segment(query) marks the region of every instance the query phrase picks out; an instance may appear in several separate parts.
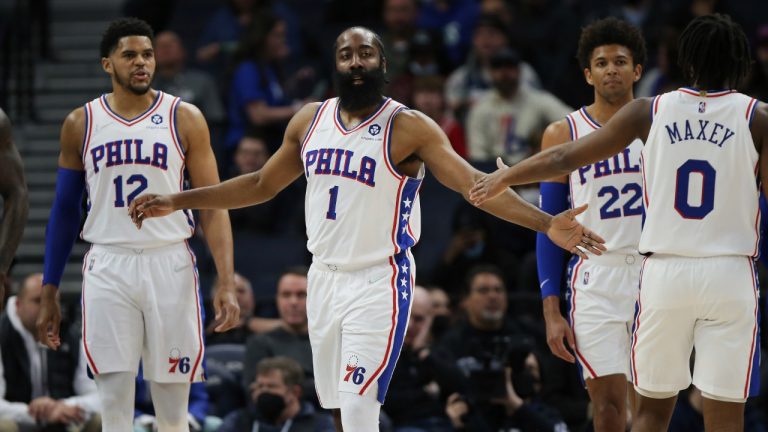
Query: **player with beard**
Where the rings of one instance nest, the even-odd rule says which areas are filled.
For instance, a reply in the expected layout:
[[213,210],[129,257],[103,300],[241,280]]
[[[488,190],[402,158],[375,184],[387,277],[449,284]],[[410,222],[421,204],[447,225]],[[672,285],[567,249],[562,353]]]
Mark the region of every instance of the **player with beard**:
[[[185,241],[194,233],[194,222],[190,212],[181,212],[162,220],[152,220],[139,232],[126,215],[132,199],[142,192],[171,193],[183,190],[185,169],[194,188],[219,183],[206,122],[198,109],[176,97],[150,88],[155,68],[152,28],[138,19],[121,19],[111,23],[101,39],[101,65],[112,81],[112,91],[69,113],[62,127],[56,194],[47,229],[42,302],[38,325],[38,338],[52,349],[59,348],[60,309],[57,289],[71,249],[79,231],[82,194],[87,191],[88,211],[81,237],[92,244],[83,261],[82,316],[83,347],[90,371],[94,374],[101,402],[104,431],[132,432],[135,378],[141,359],[145,378],[149,380],[160,432],[188,431],[187,417],[190,383],[202,380],[202,321],[195,258]],[[220,284],[214,300],[219,332],[236,326],[239,316],[234,286],[232,235],[227,211],[207,210],[200,212],[201,223],[217,267]]]
[[[378,417],[406,332],[416,268],[410,250],[420,235],[420,211],[418,193],[426,165],[441,183],[466,196],[472,183],[482,175],[456,154],[439,126],[422,114],[381,95],[387,63],[379,36],[367,29],[353,26],[340,34],[335,43],[335,81],[339,97],[305,106],[289,122],[282,145],[259,172],[242,175],[218,185],[180,193],[160,195],[152,193],[136,198],[129,211],[139,228],[159,216],[173,217],[190,208],[225,209],[264,203],[303,174],[307,182],[305,210],[309,251],[314,255],[308,278],[308,323],[319,402],[326,408],[336,409],[337,424],[347,431],[377,431]],[[547,233],[556,244],[575,252],[577,243],[598,254],[603,249],[601,239],[573,219],[587,207],[570,210],[553,217],[524,202],[511,189],[481,208],[505,220]]]

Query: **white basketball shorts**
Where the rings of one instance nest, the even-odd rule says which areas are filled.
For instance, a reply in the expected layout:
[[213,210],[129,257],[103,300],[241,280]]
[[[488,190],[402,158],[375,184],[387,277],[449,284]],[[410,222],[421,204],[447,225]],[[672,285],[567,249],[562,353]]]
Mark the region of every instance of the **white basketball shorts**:
[[[744,400],[758,391],[756,380],[759,374],[758,291],[754,260],[744,256],[724,256],[704,258],[694,258],[655,254],[646,259],[642,265],[638,310],[634,325],[631,359],[633,385],[642,393],[664,393],[677,392],[688,387],[692,382],[701,392],[729,400]],[[695,354],[692,379],[690,360],[694,348]]]
[[115,372],[136,372],[142,359],[144,379],[162,383],[203,381],[202,361],[204,353],[202,335],[202,313],[195,259],[186,242],[151,249],[129,249],[115,246],[93,245],[84,258],[82,297],[82,328],[84,349],[90,370],[96,374]]
[[567,301],[568,307],[568,320],[574,332],[576,348],[575,356],[583,381],[615,374],[624,374],[629,381],[629,360],[631,329],[637,297],[642,256],[636,253],[616,253],[590,257],[587,261],[575,256],[569,264]]
[[315,384],[320,403],[325,409],[340,408],[339,392],[365,394],[369,391],[376,391],[378,402],[383,403],[403,342],[409,319],[415,273],[414,262],[410,252],[406,250],[380,264],[360,269],[348,269],[337,266],[314,262],[309,270],[307,304],[309,335],[312,349]]

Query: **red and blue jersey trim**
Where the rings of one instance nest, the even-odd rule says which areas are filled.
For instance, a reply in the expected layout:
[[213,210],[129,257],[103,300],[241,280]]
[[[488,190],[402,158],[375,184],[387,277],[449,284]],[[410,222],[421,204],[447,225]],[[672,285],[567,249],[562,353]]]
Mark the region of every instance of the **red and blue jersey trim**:
[[635,306],[635,317],[632,328],[630,345],[631,349],[630,358],[630,370],[631,380],[634,385],[638,385],[638,381],[635,356],[636,352],[637,338],[637,333],[641,323],[640,318],[642,311],[641,297],[640,293],[642,290],[643,274],[648,258],[647,256],[643,260],[641,267],[639,281],[639,290]]
[[751,127],[753,118],[754,118],[754,113],[758,105],[758,100],[753,98],[750,102],[747,109],[746,114],[746,119],[748,123],[749,127]]
[[599,123],[592,118],[586,109],[586,107],[582,107],[579,111],[580,115],[584,119],[586,123],[596,130],[600,128],[601,126]]
[[389,259],[393,274],[391,281],[393,306],[390,332],[383,361],[362,387],[359,394],[363,395],[374,381],[378,381],[377,400],[383,404],[390,383],[404,342],[404,338],[407,330],[413,294],[413,286],[415,281],[413,260],[408,250],[404,250]]
[[[331,100],[330,99],[323,102],[320,106],[315,113],[307,131],[301,143],[300,155],[303,160],[304,157],[304,153],[306,146],[314,132],[322,117],[324,111],[329,104]],[[308,177],[306,174],[306,168],[305,171],[305,175]]]
[[132,119],[127,119],[114,112],[109,105],[104,93],[99,99],[101,105],[107,115],[108,115],[120,123],[126,126],[132,126],[140,122],[149,116],[160,106],[162,101],[164,98],[164,94],[162,91],[158,91],[152,104],[142,113]]
[[344,135],[350,134],[366,126],[376,119],[381,112],[393,101],[390,97],[383,100],[377,110],[376,110],[356,126],[353,128],[348,130],[343,123],[340,116],[340,105],[339,100],[337,97],[335,111],[333,118],[337,129]]
[[714,90],[710,91],[705,89],[704,91],[690,87],[682,87],[677,90],[683,93],[699,97],[708,97],[706,98],[715,97],[719,97],[738,92],[735,90]]
[[761,351],[759,345],[760,337],[760,324],[761,320],[759,296],[759,284],[756,266],[754,260],[748,258],[748,262],[752,278],[753,290],[755,302],[754,314],[755,318],[755,323],[753,329],[748,368],[745,384],[743,397],[746,398],[759,395],[760,381],[760,371]]
[[81,154],[82,160],[85,164],[86,155],[89,145],[92,133],[93,118],[93,114],[90,101],[84,105],[84,116],[85,124],[84,128],[85,134],[84,132]]

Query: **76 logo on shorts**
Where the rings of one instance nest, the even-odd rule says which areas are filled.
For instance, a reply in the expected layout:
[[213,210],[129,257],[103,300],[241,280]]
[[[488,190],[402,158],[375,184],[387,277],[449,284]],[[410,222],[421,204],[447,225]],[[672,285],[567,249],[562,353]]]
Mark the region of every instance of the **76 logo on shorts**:
[[366,368],[357,366],[358,362],[358,357],[354,355],[350,357],[350,358],[346,367],[346,374],[343,380],[348,383],[351,377],[354,384],[358,385],[362,384],[365,378]]
[[177,369],[180,373],[185,374],[189,373],[190,367],[190,357],[182,357],[179,348],[173,348],[170,353],[168,360],[169,364],[171,365],[168,371],[170,373],[176,373]]

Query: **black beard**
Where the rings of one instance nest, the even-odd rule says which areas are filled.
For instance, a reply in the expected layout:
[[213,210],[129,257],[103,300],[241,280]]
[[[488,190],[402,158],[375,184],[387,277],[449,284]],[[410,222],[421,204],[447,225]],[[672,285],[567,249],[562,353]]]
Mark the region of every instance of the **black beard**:
[[[349,72],[341,72],[335,70],[333,76],[334,84],[338,95],[341,108],[350,112],[355,112],[378,105],[381,101],[385,80],[383,69],[380,67],[369,71],[365,70],[360,70]],[[362,78],[362,83],[358,85],[353,82],[358,78]]]

